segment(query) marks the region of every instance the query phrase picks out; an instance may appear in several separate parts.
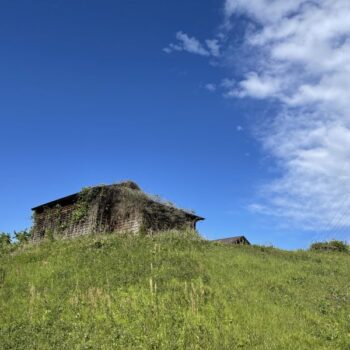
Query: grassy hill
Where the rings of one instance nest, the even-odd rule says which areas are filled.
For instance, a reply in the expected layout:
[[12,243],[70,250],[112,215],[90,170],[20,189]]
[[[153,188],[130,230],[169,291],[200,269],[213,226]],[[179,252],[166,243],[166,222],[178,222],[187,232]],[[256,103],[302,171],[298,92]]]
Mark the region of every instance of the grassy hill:
[[248,246],[226,246],[197,239],[193,235],[172,233],[152,237],[118,237],[110,235],[44,243],[33,246],[29,245],[10,251],[0,253],[0,349],[134,349],[306,349],[350,349],[350,255],[345,253],[287,252],[271,248]]

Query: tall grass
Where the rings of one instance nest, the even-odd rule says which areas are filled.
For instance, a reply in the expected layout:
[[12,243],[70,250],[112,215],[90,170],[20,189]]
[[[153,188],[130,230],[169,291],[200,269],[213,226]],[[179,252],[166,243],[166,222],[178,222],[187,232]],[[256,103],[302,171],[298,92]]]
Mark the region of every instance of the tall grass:
[[232,349],[350,349],[350,255],[333,252],[286,252],[270,248],[241,246],[227,246],[201,240],[192,234],[165,233],[154,237],[105,235],[64,241],[45,242],[0,254],[0,349],[7,349]]

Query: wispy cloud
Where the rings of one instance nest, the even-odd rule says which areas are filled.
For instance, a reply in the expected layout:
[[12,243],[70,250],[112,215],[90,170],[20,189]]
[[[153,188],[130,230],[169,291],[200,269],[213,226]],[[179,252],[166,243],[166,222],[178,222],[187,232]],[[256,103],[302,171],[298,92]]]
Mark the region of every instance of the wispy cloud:
[[219,57],[220,55],[220,43],[218,39],[208,39],[205,41],[211,55],[215,57]]
[[312,2],[304,0],[278,1],[255,0],[248,3],[237,0],[227,0],[225,8],[227,20],[234,21],[242,14],[248,17],[252,24],[247,31],[244,44],[254,55],[254,69],[235,85],[228,88],[227,94],[233,97],[249,97],[261,99],[278,100],[282,106],[278,114],[272,118],[263,132],[257,134],[267,152],[274,156],[282,173],[280,177],[264,187],[262,202],[255,209],[260,208],[262,212],[282,216],[309,228],[322,229],[338,226],[350,226],[350,215],[344,215],[350,208],[350,160],[350,79],[350,2],[345,0],[323,0]]
[[203,45],[196,37],[191,37],[185,33],[181,31],[176,33],[176,39],[177,39],[176,43],[171,43],[162,50],[169,54],[175,51],[184,51],[202,56],[206,56],[219,57],[220,55],[220,44],[218,39],[207,39]]
[[215,92],[217,88],[216,85],[217,84],[209,83],[207,84],[205,84],[204,87],[205,89],[211,92]]
[[[260,200],[251,206],[254,211],[282,217],[300,226],[316,229],[332,229],[350,226],[350,144],[350,0],[250,0],[224,0],[224,23],[221,37],[225,37],[226,47],[220,42],[217,52],[224,62],[230,62],[229,69],[240,53],[249,52],[249,60],[240,59],[242,66],[233,69],[232,77],[223,79],[219,85],[227,98],[250,98],[275,102],[278,112],[265,121],[265,127],[259,130],[256,135],[265,151],[273,157],[281,175],[262,188]],[[245,19],[245,32],[237,42],[237,33],[234,29],[242,15]],[[212,56],[214,51],[208,47],[201,44],[199,51],[204,56]],[[181,50],[192,52],[187,50],[183,41]]]

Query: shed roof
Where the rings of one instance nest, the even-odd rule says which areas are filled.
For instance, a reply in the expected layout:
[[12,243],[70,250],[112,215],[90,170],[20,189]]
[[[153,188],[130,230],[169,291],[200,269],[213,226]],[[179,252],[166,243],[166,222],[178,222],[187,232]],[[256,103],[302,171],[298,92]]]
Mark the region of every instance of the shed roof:
[[34,211],[48,207],[48,208],[53,207],[58,204],[63,205],[69,204],[74,202],[78,197],[78,194],[80,193],[75,193],[70,195],[51,201],[32,208],[31,210],[35,210]]
[[213,240],[216,242],[220,242],[224,243],[233,244],[237,243],[242,240],[243,240],[248,244],[250,245],[250,243],[246,237],[242,235],[243,236],[238,236],[225,238],[221,239]]
[[[44,209],[45,208],[52,208],[57,205],[61,205],[62,206],[70,204],[76,202],[79,196],[80,192],[78,192],[73,194],[51,201],[34,207],[30,210],[36,211],[40,211]],[[150,202],[158,203],[158,204],[181,211],[185,213],[189,216],[196,219],[198,221],[205,220],[205,218],[199,216],[186,210],[180,208],[174,207],[166,203],[163,203],[154,199],[153,199],[145,194]],[[114,186],[112,185],[104,185],[100,186],[95,186],[98,187],[105,187]],[[132,188],[131,189],[136,191],[136,189],[131,187],[128,188]],[[119,184],[123,186],[123,183]]]

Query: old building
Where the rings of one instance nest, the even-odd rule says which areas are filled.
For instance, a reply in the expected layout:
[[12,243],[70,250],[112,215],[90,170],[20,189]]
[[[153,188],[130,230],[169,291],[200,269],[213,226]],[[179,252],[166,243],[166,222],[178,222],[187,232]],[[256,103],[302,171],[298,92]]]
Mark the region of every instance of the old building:
[[250,245],[250,243],[245,236],[234,236],[236,237],[232,237],[221,239],[215,240],[215,242],[225,243],[226,244],[243,245]]
[[128,181],[118,184],[97,186],[84,189],[80,192],[50,202],[36,207],[32,208],[34,221],[33,230],[33,240],[39,240],[46,237],[61,237],[78,236],[93,233],[110,233],[114,232],[121,233],[135,233],[139,232],[150,233],[167,230],[188,228],[195,229],[197,222],[204,219],[190,212],[178,208],[157,198],[146,194],[134,182]]

